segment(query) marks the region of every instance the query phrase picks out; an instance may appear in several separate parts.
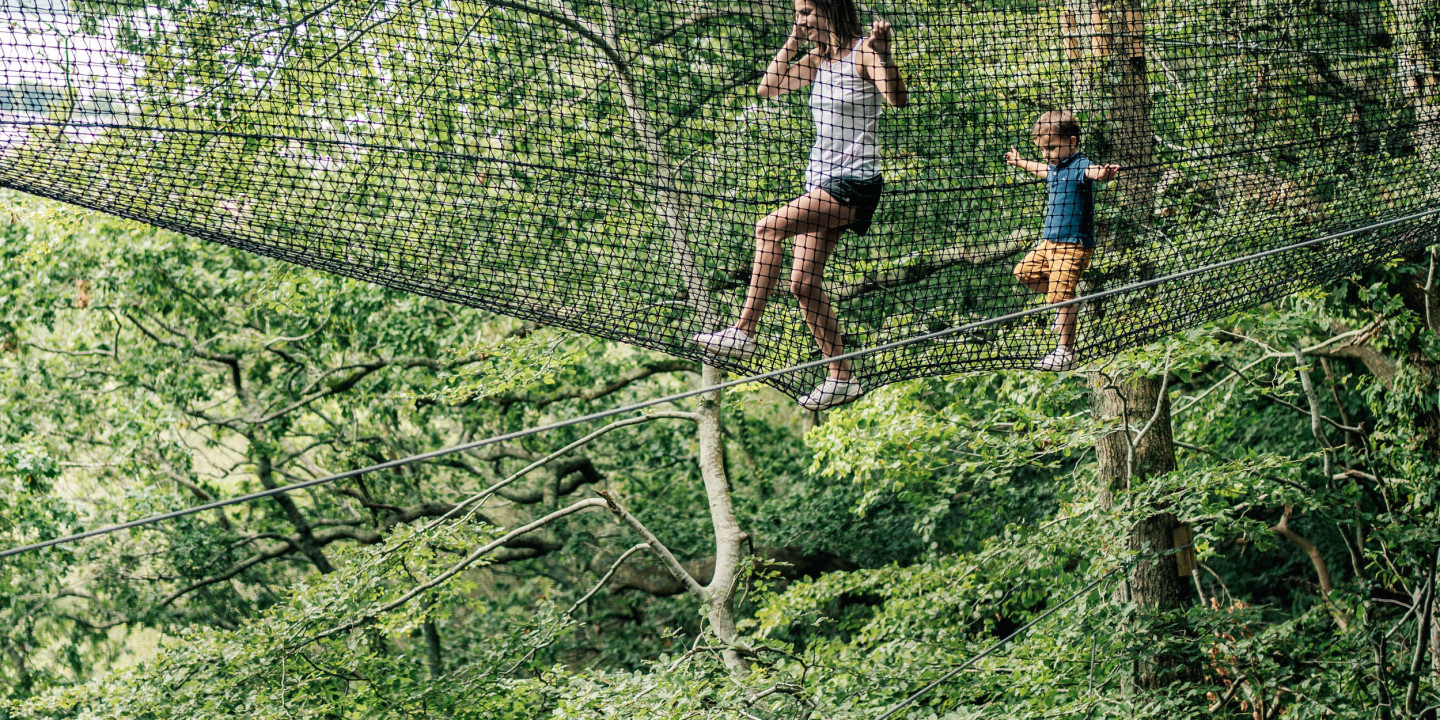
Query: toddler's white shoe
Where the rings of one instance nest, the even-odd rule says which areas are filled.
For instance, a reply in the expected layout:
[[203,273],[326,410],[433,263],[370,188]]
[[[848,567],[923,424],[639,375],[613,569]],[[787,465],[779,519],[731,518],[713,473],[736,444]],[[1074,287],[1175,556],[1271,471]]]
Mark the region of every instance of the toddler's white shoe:
[[736,328],[732,327],[717,332],[696,334],[693,339],[701,348],[712,354],[740,360],[747,360],[753,357],[757,350],[757,345],[746,333]]
[[843,380],[828,379],[810,393],[797,398],[797,402],[806,409],[812,411],[819,411],[835,407],[852,401],[860,397],[864,391],[860,384],[852,380]]
[[1078,358],[1074,352],[1062,346],[1057,346],[1055,350],[1040,360],[1035,367],[1039,370],[1054,372],[1069,371],[1078,365]]

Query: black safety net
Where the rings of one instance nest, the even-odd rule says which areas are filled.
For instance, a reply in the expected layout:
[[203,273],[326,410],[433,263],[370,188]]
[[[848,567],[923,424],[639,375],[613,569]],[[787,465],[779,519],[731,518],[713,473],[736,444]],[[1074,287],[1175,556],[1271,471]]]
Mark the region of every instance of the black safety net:
[[[917,376],[997,368],[1068,368],[1429,245],[1440,226],[1434,164],[1440,152],[1440,7],[1432,0],[902,1],[851,5],[848,1],[446,0],[7,0],[0,9],[0,184],[341,275],[755,373],[928,333],[1413,215],[1412,219],[1078,305],[1073,317],[1051,312],[856,358],[852,372],[866,388]],[[826,377],[820,366],[770,383],[802,395]]]

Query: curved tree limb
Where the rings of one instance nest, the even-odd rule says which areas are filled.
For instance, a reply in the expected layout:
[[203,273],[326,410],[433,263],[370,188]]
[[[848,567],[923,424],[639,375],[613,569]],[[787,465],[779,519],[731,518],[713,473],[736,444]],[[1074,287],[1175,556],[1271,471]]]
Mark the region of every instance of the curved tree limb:
[[1331,608],[1331,614],[1342,631],[1348,629],[1348,620],[1342,611],[1330,602],[1330,595],[1333,590],[1333,585],[1326,561],[1318,548],[1292,528],[1289,523],[1293,510],[1293,505],[1287,505],[1279,522],[1270,529],[1294,544],[1306,554],[1315,570],[1324,600]]
[[594,439],[613,430],[650,421],[652,417],[647,415],[613,422],[596,430],[577,440],[531,463],[517,472],[460,502],[450,511],[425,527],[423,531],[429,531],[440,523],[453,517],[462,509],[472,504],[482,501],[532,471],[588,443]]
[[617,558],[611,565],[609,569],[589,592],[573,603],[571,607],[565,611],[564,615],[572,615],[582,605],[592,597],[612,578],[623,563],[633,554],[650,546],[646,543],[640,543],[631,547]]

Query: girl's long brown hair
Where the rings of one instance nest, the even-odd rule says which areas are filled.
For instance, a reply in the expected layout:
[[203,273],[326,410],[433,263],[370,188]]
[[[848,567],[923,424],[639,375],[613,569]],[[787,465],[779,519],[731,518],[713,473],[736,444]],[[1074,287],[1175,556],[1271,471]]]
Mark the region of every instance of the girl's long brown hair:
[[827,19],[829,26],[829,42],[824,43],[823,54],[832,58],[835,53],[844,51],[856,39],[862,36],[863,30],[854,0],[808,0],[816,9],[818,13]]

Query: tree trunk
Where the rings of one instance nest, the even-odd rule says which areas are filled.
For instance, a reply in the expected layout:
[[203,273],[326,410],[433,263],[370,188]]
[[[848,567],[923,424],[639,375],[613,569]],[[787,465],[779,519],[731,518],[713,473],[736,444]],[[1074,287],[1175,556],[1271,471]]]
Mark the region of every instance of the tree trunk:
[[[1143,6],[1140,0],[1067,0],[1067,9],[1080,14],[1089,11],[1092,57],[1081,64],[1088,69],[1081,102],[1085,111],[1082,117],[1085,147],[1092,162],[1119,164],[1120,174],[1097,195],[1096,238],[1099,249],[1096,259],[1096,272],[1087,274],[1084,287],[1089,292],[1152,278],[1157,272],[1155,261],[1142,252],[1148,235],[1147,229],[1155,212],[1161,175],[1155,152],[1155,136],[1151,118],[1152,103],[1148,87]],[[1089,315],[1097,321],[1105,319],[1111,299],[1098,301],[1088,308]]]
[[[741,548],[746,536],[741,530],[734,512],[724,455],[721,418],[723,391],[717,391],[703,396],[696,412],[699,444],[699,462],[715,535],[715,564],[713,577],[706,588],[709,599],[707,613],[711,626],[717,637],[726,647],[722,654],[726,665],[736,672],[746,671],[746,664],[733,646],[737,636],[734,615],[733,600],[741,556]],[[705,365],[700,378],[701,387],[708,387],[718,384],[725,379],[725,371]]]
[[[679,269],[685,302],[692,308],[698,327],[711,327],[719,318],[705,285],[702,265],[696,255],[687,221],[686,207],[674,176],[674,165],[631,77],[631,64],[620,50],[621,44],[613,23],[607,21],[608,30],[592,33],[573,12],[565,23],[588,39],[604,57],[626,110],[634,137],[650,162],[650,178],[656,187],[650,206],[663,223],[670,246],[672,264]],[[705,589],[708,619],[718,639],[727,647],[722,653],[726,666],[739,673],[748,668],[734,645],[737,635],[733,611],[733,595],[741,557],[740,546],[746,536],[741,531],[733,509],[724,454],[722,430],[722,391],[703,395],[695,414],[699,449],[698,460],[712,518],[716,544],[714,577]],[[707,365],[702,368],[700,387],[709,387],[725,381],[725,372]],[[603,7],[607,18],[616,17],[615,8],[607,1]]]
[[439,678],[444,673],[442,654],[442,648],[437,625],[433,619],[428,618],[421,624],[426,648],[426,658],[428,670],[432,680]]
[[1388,656],[1388,646],[1386,638],[1383,633],[1374,633],[1375,639],[1371,641],[1374,666],[1375,694],[1377,699],[1375,717],[1381,720],[1390,720],[1393,716],[1393,697],[1390,690],[1387,668],[1389,663]]
[[[1105,161],[1122,165],[1121,174],[1107,193],[1119,209],[1115,221],[1101,228],[1102,252],[1119,252],[1121,266],[1136,270],[1138,281],[1154,271],[1124,258],[1144,241],[1143,227],[1153,210],[1157,173],[1144,41],[1145,27],[1142,0],[1092,0],[1096,6],[1096,52],[1100,55],[1096,96],[1109,102],[1098,130]],[[1176,469],[1167,397],[1161,379],[1148,377],[1112,379],[1098,372],[1092,378],[1093,400],[1098,417],[1120,425],[1096,443],[1102,506],[1113,507],[1113,492],[1151,475],[1168,473]],[[1131,570],[1124,588],[1126,599],[1151,612],[1162,612],[1186,606],[1188,594],[1174,554],[1154,555],[1174,548],[1175,531],[1182,526],[1173,513],[1159,507],[1130,529],[1124,542],[1129,553],[1142,556]],[[1136,667],[1135,682],[1142,689],[1157,688],[1191,674],[1183,661],[1163,657]]]
[[1092,78],[1097,60],[1106,54],[1101,44],[1108,39],[1101,32],[1105,26],[1105,16],[1100,0],[1065,0],[1061,16],[1061,35],[1064,45],[1065,60],[1070,70],[1072,83],[1068,109],[1076,113],[1085,113],[1092,110],[1093,98]]
[[[1125,489],[1149,476],[1172,472],[1176,467],[1171,431],[1169,405],[1161,379],[1145,377],[1116,380],[1097,372],[1092,375],[1092,400],[1097,416],[1118,426],[1096,441],[1100,504],[1113,509],[1115,491]],[[1162,613],[1187,606],[1188,589],[1175,553],[1160,554],[1175,548],[1175,531],[1183,526],[1173,513],[1161,508],[1154,508],[1154,512],[1132,527],[1123,541],[1127,554],[1138,558],[1123,587],[1117,590],[1117,600],[1133,602],[1147,612]],[[1141,690],[1155,690],[1194,674],[1185,658],[1160,655],[1135,667],[1133,682]],[[1157,633],[1184,634],[1186,629],[1161,622],[1153,625]]]
[[1143,6],[1140,0],[1116,0],[1108,3],[1094,0],[1099,6],[1095,17],[1102,18],[1094,45],[1099,56],[1095,89],[1097,103],[1104,102],[1103,117],[1090,133],[1096,137],[1097,149],[1104,154],[1097,161],[1120,164],[1122,171],[1105,194],[1118,211],[1101,231],[1103,246],[1123,252],[1140,245],[1145,237],[1142,231],[1154,208],[1159,171],[1156,166],[1155,135],[1151,120],[1152,104],[1148,86]]

